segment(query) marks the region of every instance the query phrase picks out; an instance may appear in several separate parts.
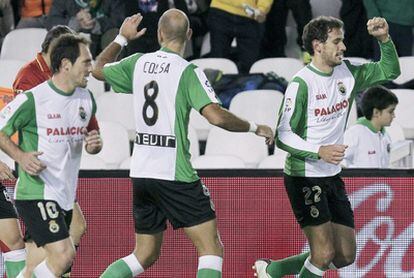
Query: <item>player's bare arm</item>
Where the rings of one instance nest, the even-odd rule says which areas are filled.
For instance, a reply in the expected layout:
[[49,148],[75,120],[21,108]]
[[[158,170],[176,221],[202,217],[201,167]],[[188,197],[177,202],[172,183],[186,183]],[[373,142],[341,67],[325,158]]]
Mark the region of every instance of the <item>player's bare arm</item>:
[[225,109],[216,103],[211,103],[202,109],[201,113],[210,123],[217,126],[227,130],[235,132],[246,132],[250,131],[255,132],[256,135],[266,138],[266,144],[273,144],[274,136],[273,132],[271,128],[265,125],[258,125],[254,127],[254,130],[252,130],[252,125],[256,125],[255,124],[241,119]]
[[102,70],[105,64],[115,62],[121,52],[123,46],[129,41],[134,40],[144,35],[146,31],[146,27],[138,31],[138,27],[140,24],[143,18],[140,13],[139,13],[126,18],[120,28],[119,34],[115,40],[110,44],[98,55],[92,74],[96,79],[104,81],[104,76]]

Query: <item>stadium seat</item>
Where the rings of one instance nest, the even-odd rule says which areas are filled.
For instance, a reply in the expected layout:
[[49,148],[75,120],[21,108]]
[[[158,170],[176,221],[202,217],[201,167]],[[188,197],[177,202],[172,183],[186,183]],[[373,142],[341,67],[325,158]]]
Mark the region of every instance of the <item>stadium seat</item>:
[[246,168],[246,166],[244,162],[239,158],[234,156],[228,155],[202,155],[195,159],[192,163],[193,167],[196,169],[241,169]]
[[190,62],[196,65],[201,69],[203,70],[208,68],[211,69],[221,70],[224,74],[237,74],[238,70],[236,64],[232,61],[228,59],[222,58],[201,58],[199,59],[195,59]]
[[204,141],[207,139],[209,131],[213,126],[197,111],[193,109],[192,109],[190,113],[190,119],[189,124],[193,127],[196,132],[198,139],[199,140]]
[[13,83],[18,72],[25,64],[25,62],[18,60],[0,59],[0,87],[11,88],[12,88]]
[[135,140],[135,116],[133,108],[133,94],[124,94],[111,92],[107,92],[100,96],[96,99],[97,107],[97,117],[99,121],[108,121],[115,122],[124,127],[127,131],[129,140],[131,141]]
[[16,29],[8,33],[5,38],[3,42],[0,55],[0,59],[13,59],[28,62],[34,59],[37,53],[41,51],[41,45],[47,33],[46,29],[40,28],[26,28],[22,29]]
[[[102,160],[111,169],[118,169],[120,164],[127,158],[130,156],[128,134],[124,127],[117,122],[103,121],[99,121],[100,131],[103,142],[103,147],[101,151],[96,156]],[[95,156],[90,154],[85,151],[83,151],[82,156]],[[83,158],[86,159],[92,159],[90,158]]]
[[238,157],[245,163],[247,168],[256,168],[257,165],[262,159],[268,155],[268,148],[263,137],[259,137],[252,133],[248,133],[230,132],[218,127],[213,126],[209,133],[206,144],[205,155],[229,155]]
[[289,82],[295,74],[304,67],[303,63],[299,59],[282,57],[284,58],[267,58],[256,61],[250,68],[250,73],[263,73],[265,74],[272,71],[278,75],[285,78]]
[[283,169],[285,164],[285,161],[287,153],[283,151],[279,150],[281,151],[277,152],[273,155],[267,157],[262,160],[258,166],[259,169]]
[[278,119],[278,112],[284,96],[281,92],[273,90],[253,90],[249,91],[245,91],[238,94],[233,98],[230,104],[229,110],[236,115],[246,120],[253,121],[258,124],[264,124],[269,126],[272,128],[276,128],[277,123]]
[[83,170],[101,170],[112,169],[114,168],[109,165],[108,165],[99,157],[95,155],[82,155],[81,160],[80,169]]
[[401,70],[401,74],[398,78],[393,81],[398,84],[402,84],[413,79],[414,79],[413,73],[414,71],[414,56],[410,56],[408,57],[399,57],[399,61]]
[[392,142],[402,141],[405,140],[403,128],[401,126],[395,119],[390,126],[385,128],[388,134],[390,135]]
[[396,122],[403,128],[404,134],[405,139],[414,139],[414,111],[412,105],[414,102],[414,90],[406,89],[393,89],[392,91],[395,93],[399,100],[399,103],[396,108],[395,112],[396,118],[393,120]]

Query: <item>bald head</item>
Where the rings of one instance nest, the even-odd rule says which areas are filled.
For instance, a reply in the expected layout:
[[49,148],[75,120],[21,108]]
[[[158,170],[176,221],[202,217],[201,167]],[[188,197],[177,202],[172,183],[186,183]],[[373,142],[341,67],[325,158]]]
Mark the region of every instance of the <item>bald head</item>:
[[163,14],[160,18],[158,24],[158,28],[159,40],[161,44],[176,41],[174,42],[183,43],[188,39],[189,33],[189,21],[185,13],[177,9],[170,9],[163,13]]

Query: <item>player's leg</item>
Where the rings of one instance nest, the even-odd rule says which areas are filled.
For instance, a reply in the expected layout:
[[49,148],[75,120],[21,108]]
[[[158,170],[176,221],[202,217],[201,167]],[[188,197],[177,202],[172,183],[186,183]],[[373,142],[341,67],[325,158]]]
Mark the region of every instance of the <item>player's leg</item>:
[[4,186],[0,184],[0,246],[3,253],[7,277],[16,277],[21,271],[24,268],[26,256],[26,252],[24,248],[24,244],[19,224],[17,219],[17,215],[13,206],[10,198]]
[[341,268],[350,265],[355,261],[356,253],[356,243],[354,227],[354,217],[352,208],[345,188],[345,184],[339,176],[330,178],[331,189],[332,188],[329,198],[329,205],[332,216],[332,224],[334,232],[334,243],[335,255],[331,267]]
[[46,259],[36,266],[33,272],[36,277],[60,277],[65,271],[72,263],[76,254],[74,246],[72,241],[69,236],[64,239],[57,241],[49,243],[43,246],[46,255]]
[[197,250],[199,258],[198,270],[197,274],[197,278],[216,278],[222,277],[223,251],[223,246],[221,242],[217,228],[216,220],[214,219],[208,221],[201,224],[190,227],[184,228],[185,233],[193,243]]
[[40,264],[46,257],[46,255],[45,250],[41,247],[37,247],[36,243],[31,240],[33,239],[28,238],[28,234],[26,231],[26,250],[27,252],[26,265],[24,273],[24,277],[32,277],[33,272],[36,266]]
[[[77,251],[81,238],[86,232],[86,221],[82,211],[77,201],[75,201],[74,204],[73,211],[72,209],[66,217],[65,216],[66,223],[69,223],[69,233],[75,247],[76,252]],[[72,264],[65,272],[62,276],[64,278],[70,277],[72,268]]]
[[150,179],[132,178],[133,188],[133,212],[135,228],[135,233],[136,245],[134,251],[129,255],[116,261],[109,266],[100,277],[103,278],[127,278],[134,277],[138,275],[155,263],[159,256],[163,238],[163,232],[166,228],[166,217],[159,209],[157,203],[158,198],[156,197],[158,188],[156,184]]
[[1,250],[4,260],[6,271],[7,277],[15,277],[21,272],[25,265],[26,256],[26,252],[20,229],[17,218],[7,218],[5,219],[0,219],[0,244]]
[[222,246],[217,229],[214,205],[210,198],[210,193],[207,187],[199,180],[192,182],[170,182],[164,181],[159,183],[160,190],[159,191],[161,211],[165,214],[172,225],[174,229],[183,228],[186,234],[195,246],[198,252],[199,260],[197,278],[203,278],[207,277],[212,278],[221,277],[222,269],[223,246]]
[[80,241],[82,237],[86,232],[87,228],[87,224],[83,213],[77,201],[75,201],[73,209],[71,222],[70,224],[69,233],[72,239],[75,246],[79,246]]
[[[284,178],[285,187],[288,195],[293,212],[297,221],[306,234],[305,227],[316,227],[329,222],[331,218],[325,183],[323,178],[317,178],[295,177],[285,175]],[[268,259],[260,259],[256,261],[253,267],[258,278],[271,278],[283,277],[284,275],[299,274],[309,256],[309,252],[300,254],[276,261],[272,261]]]
[[136,234],[136,243],[134,251],[129,255],[114,262],[110,265],[100,277],[103,278],[131,278],[136,276],[144,272],[144,270],[148,268],[157,261],[158,257],[159,257],[163,238],[163,231],[155,234]]
[[[56,201],[50,200],[32,200],[28,201],[16,200],[16,207],[26,226],[28,235],[37,247],[43,247],[45,254],[45,259],[33,269],[34,276],[43,278],[54,277],[62,275],[72,262],[74,258],[75,254],[73,243],[69,236],[68,227],[65,218],[67,212],[62,209]],[[29,254],[29,256],[38,257],[35,253]],[[31,277],[25,275],[25,277]]]

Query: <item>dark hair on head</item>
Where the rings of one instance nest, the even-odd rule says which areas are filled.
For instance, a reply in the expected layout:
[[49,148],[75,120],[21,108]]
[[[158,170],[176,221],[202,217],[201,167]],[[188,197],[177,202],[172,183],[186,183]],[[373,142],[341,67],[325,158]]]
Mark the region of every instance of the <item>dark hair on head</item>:
[[374,108],[376,108],[379,110],[383,110],[387,108],[391,105],[398,104],[398,99],[396,95],[390,90],[382,86],[373,86],[365,91],[362,96],[361,103],[361,107],[363,114],[368,120],[372,119]]
[[80,54],[79,44],[85,44],[89,47],[90,41],[84,37],[77,35],[70,34],[66,34],[59,37],[53,47],[51,53],[51,69],[53,74],[59,71],[60,66],[62,60],[66,58],[73,64],[74,64]]
[[56,39],[60,36],[64,34],[76,34],[76,32],[67,26],[63,25],[57,25],[55,26],[47,32],[46,36],[41,46],[41,49],[42,53],[47,53],[52,42],[52,41]]
[[312,20],[305,25],[302,36],[303,46],[306,51],[311,55],[314,55],[314,52],[312,43],[315,39],[321,42],[326,42],[328,37],[328,33],[333,29],[343,29],[343,22],[335,17],[327,16],[320,16]]

